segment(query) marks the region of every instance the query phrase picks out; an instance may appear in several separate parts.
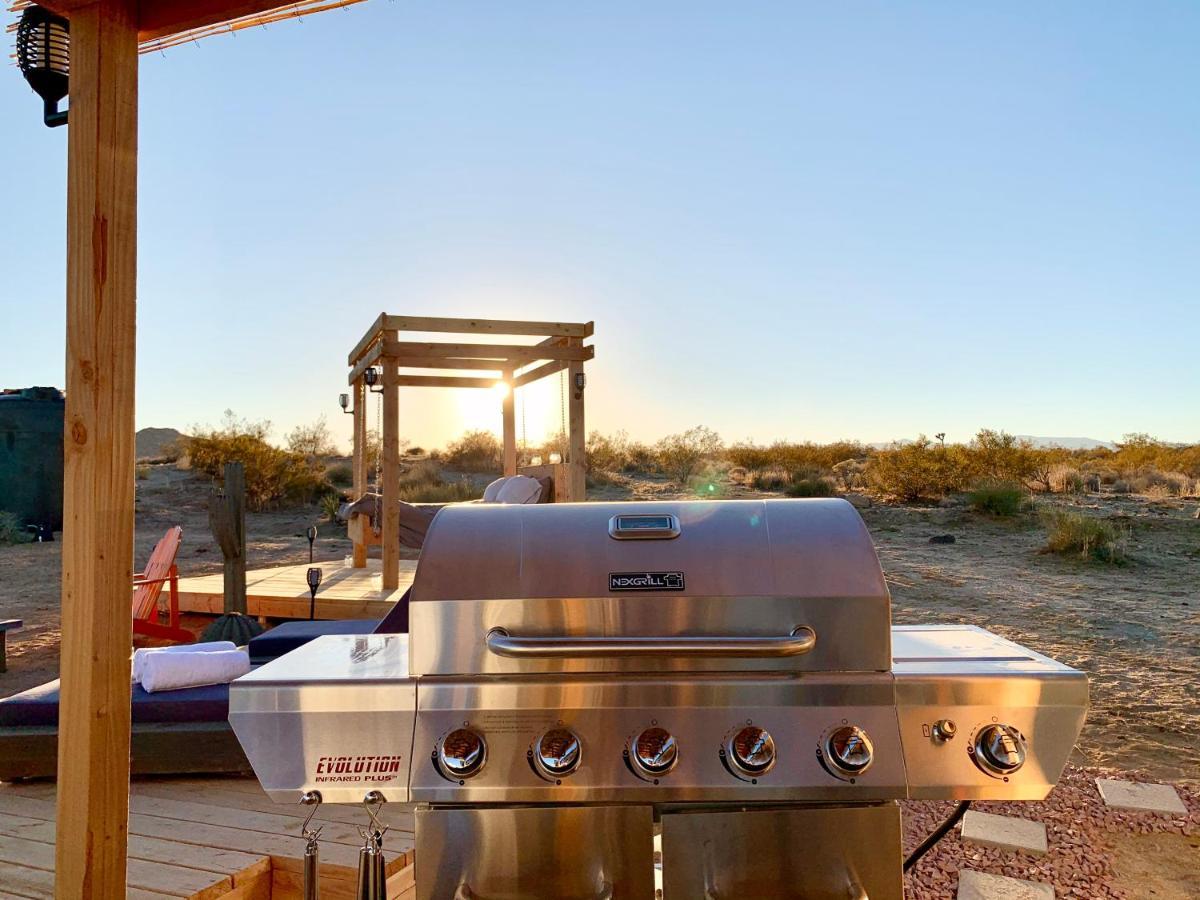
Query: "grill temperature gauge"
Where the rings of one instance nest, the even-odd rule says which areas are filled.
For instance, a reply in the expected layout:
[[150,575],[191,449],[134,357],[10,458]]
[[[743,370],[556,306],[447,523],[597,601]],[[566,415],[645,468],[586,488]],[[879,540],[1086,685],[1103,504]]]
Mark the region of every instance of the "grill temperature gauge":
[[672,770],[678,761],[678,746],[673,735],[662,727],[653,727],[643,730],[635,739],[631,748],[629,758],[636,773],[648,780],[654,780]]

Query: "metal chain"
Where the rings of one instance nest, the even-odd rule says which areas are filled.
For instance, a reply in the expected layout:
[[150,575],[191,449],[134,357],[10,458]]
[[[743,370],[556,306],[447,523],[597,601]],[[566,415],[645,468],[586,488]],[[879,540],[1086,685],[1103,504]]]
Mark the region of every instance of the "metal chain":
[[566,435],[567,431],[566,424],[565,388],[566,374],[565,369],[560,370],[560,382],[559,386],[560,400],[560,429],[559,436],[561,457],[563,462],[568,462],[567,455],[568,449]]

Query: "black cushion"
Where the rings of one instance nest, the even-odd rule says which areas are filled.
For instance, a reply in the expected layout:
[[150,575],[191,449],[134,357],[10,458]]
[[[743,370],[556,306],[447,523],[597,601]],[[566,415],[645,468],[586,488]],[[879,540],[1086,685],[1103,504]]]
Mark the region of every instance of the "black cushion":
[[251,663],[257,665],[270,661],[305,644],[318,637],[326,635],[356,635],[373,633],[381,620],[367,619],[348,620],[301,620],[282,623],[251,639],[248,646]]
[[[131,688],[131,706],[133,723],[223,722],[227,720],[229,688],[227,684],[204,686],[179,690],[148,693],[135,683]],[[57,679],[7,698],[0,701],[0,727],[57,727],[60,685]]]

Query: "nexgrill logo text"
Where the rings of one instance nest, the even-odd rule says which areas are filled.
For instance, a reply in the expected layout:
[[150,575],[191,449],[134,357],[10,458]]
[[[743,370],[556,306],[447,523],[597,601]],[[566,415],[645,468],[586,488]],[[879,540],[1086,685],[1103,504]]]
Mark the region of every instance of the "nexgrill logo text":
[[383,755],[379,756],[319,756],[315,774],[315,781],[326,783],[377,783],[390,781],[402,773],[401,769],[403,758],[398,755]]
[[639,572],[637,573],[609,573],[610,591],[684,591],[684,572]]

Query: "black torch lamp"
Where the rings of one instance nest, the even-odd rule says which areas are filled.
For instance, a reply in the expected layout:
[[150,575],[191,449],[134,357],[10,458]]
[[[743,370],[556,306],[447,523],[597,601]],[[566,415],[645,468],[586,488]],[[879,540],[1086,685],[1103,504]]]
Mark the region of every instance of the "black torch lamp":
[[318,535],[318,527],[314,524],[307,529],[306,536],[309,544],[310,556],[310,566],[313,562],[313,553],[315,541]]
[[363,374],[364,381],[370,391],[376,393],[383,393],[383,387],[376,388],[375,386],[379,384],[381,372],[378,367],[368,367]]
[[68,112],[58,110],[58,104],[68,94],[69,76],[69,24],[67,20],[42,7],[34,5],[25,9],[18,25],[16,44],[17,63],[26,80],[44,102],[44,122],[49,128],[67,124]]
[[306,579],[310,592],[310,621],[315,619],[315,599],[317,592],[322,580],[323,573],[321,568],[317,567],[311,567],[307,569]]
[[339,404],[344,414],[353,414],[354,410],[350,409],[350,395],[346,393],[340,393],[338,399]]

